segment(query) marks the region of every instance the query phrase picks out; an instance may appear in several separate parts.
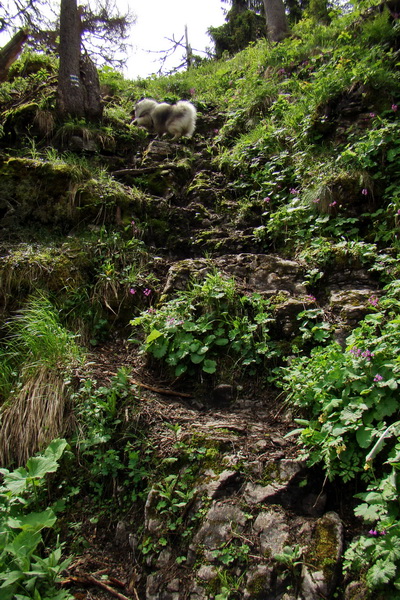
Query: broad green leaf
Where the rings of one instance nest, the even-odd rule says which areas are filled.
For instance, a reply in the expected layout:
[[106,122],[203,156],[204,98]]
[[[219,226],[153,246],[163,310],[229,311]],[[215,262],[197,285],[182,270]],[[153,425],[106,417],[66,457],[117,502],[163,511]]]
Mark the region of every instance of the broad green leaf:
[[183,364],[181,364],[177,366],[175,370],[175,374],[177,377],[181,375],[185,372],[187,371],[187,366]]
[[29,555],[34,551],[42,539],[41,534],[38,532],[26,531],[23,531],[16,536],[13,541],[6,546],[5,550],[19,559]]
[[368,584],[372,587],[377,587],[387,583],[393,578],[395,577],[397,568],[395,564],[389,560],[378,559],[376,563],[371,567],[367,573],[367,580]]
[[58,468],[58,462],[52,458],[47,457],[43,456],[29,458],[26,464],[27,469],[30,477],[35,478],[42,478],[48,473],[55,472]]
[[210,374],[215,373],[216,369],[216,361],[208,359],[206,361],[205,359],[202,369],[205,373],[206,372]]
[[358,443],[361,448],[368,448],[372,442],[374,430],[370,428],[361,426],[357,429],[356,434],[356,438]]
[[198,364],[202,362],[204,359],[204,354],[199,354],[195,353],[197,354],[191,354],[190,356],[191,360],[194,364]]
[[10,517],[7,521],[8,526],[11,528],[19,528],[23,530],[35,531],[39,531],[44,528],[48,527],[52,527],[56,521],[56,517],[52,509],[48,508],[44,511],[40,512],[32,512],[26,515],[22,515],[18,518],[14,518]]
[[167,352],[168,348],[168,341],[166,341],[162,344],[160,343],[152,348],[151,352],[152,352],[155,358],[160,358],[164,357]]
[[154,328],[146,338],[144,343],[149,344],[158,338],[163,335],[161,332],[155,329]]
[[65,439],[54,439],[49,445],[44,452],[44,456],[51,458],[58,461],[61,457],[65,450],[69,445]]
[[15,496],[19,495],[26,489],[27,483],[28,474],[25,468],[21,467],[14,471],[4,476],[4,486]]
[[9,572],[2,573],[1,572],[0,577],[3,581],[2,585],[0,587],[1,588],[12,585],[13,584],[23,577],[23,573],[20,571],[11,571]]

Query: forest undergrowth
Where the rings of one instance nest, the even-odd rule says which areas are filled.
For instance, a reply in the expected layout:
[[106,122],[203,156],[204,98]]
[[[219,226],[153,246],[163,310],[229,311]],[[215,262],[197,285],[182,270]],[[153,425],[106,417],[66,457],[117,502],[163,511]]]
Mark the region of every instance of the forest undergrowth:
[[[182,401],[234,375],[241,384],[252,381],[260,393],[274,399],[273,412],[290,409],[298,427],[288,432],[288,448],[296,441],[308,466],[321,468],[328,482],[358,491],[350,499],[361,534],[348,540],[343,559],[344,580],[362,581],[367,598],[398,598],[400,586],[399,440],[400,326],[399,250],[400,188],[398,118],[400,105],[399,54],[400,26],[397,15],[371,9],[333,15],[329,26],[304,19],[293,28],[293,36],[277,45],[261,40],[239,53],[171,76],[129,81],[107,67],[100,71],[105,107],[102,124],[75,120],[58,124],[54,116],[56,58],[25,52],[10,70],[9,80],[1,84],[0,167],[2,177],[1,290],[2,312],[0,362],[1,438],[0,575],[2,599],[66,600],[73,597],[67,587],[59,585],[69,561],[87,549],[83,523],[67,523],[78,502],[84,512],[91,504],[90,524],[123,518],[125,506],[143,505],[152,485],[160,491],[160,513],[168,513],[168,536],[180,530],[200,467],[215,462],[217,450],[203,441],[178,442],[179,423],[169,423],[169,444],[183,456],[156,451],[147,436],[151,417],[141,405],[143,391],[129,365],[113,366],[105,382],[83,375],[97,350],[112,341],[135,350],[138,372],[155,378],[148,386],[176,392]],[[306,293],[291,337],[276,336],[274,315],[284,300],[279,294],[269,299],[213,269],[169,296],[161,295],[169,268],[180,256],[164,236],[173,199],[196,192],[208,198],[212,183],[216,216],[245,229],[260,252],[301,262]],[[168,164],[173,164],[173,183],[136,161],[148,152],[148,134],[131,124],[134,102],[145,94],[161,101],[192,100],[198,111],[198,131],[193,142],[180,142]],[[337,323],[328,308],[326,288],[331,272],[359,268],[373,280],[376,290],[365,302],[363,317],[338,340]],[[188,243],[194,257],[212,261],[219,247],[199,251]],[[237,598],[234,585],[225,583],[217,599]],[[184,456],[189,466],[182,479],[171,468]],[[154,548],[149,537],[139,547],[143,563]],[[128,167],[136,171],[133,183],[115,174]],[[288,564],[291,569],[303,560],[298,547]],[[77,136],[87,144],[82,153],[72,147]],[[221,192],[210,172],[227,183]],[[59,185],[61,202],[52,202]],[[205,199],[202,210],[214,216]],[[41,187],[33,184],[39,173]]]

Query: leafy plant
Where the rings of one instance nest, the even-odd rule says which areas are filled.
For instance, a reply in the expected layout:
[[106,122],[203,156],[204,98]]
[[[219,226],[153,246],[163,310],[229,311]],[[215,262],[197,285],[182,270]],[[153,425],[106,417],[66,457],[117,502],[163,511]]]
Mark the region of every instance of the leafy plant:
[[122,367],[112,379],[109,386],[97,386],[95,381],[88,378],[74,396],[76,406],[75,411],[79,424],[79,434],[70,442],[79,455],[86,473],[90,473],[89,480],[85,475],[79,482],[80,488],[88,486],[94,498],[104,504],[113,493],[118,482],[121,488],[119,497],[131,501],[135,501],[146,493],[151,453],[147,453],[147,445],[143,438],[143,434],[121,430],[121,412],[125,410],[126,405],[136,398],[135,389],[130,380],[129,372]]
[[261,362],[264,357],[273,357],[276,352],[268,334],[268,326],[272,319],[270,312],[270,303],[257,294],[250,296],[240,296],[236,294],[234,281],[217,273],[207,275],[202,283],[195,282],[188,291],[179,293],[176,297],[166,302],[158,309],[151,308],[132,321],[131,325],[142,329],[146,335],[142,349],[158,359],[164,359],[169,366],[175,367],[175,373],[178,377],[198,364],[204,372],[211,374],[217,370],[217,361],[223,347],[225,356],[234,355],[243,368]]
[[274,559],[278,562],[282,564],[288,570],[293,588],[297,592],[301,576],[301,570],[304,563],[303,554],[304,549],[297,544],[293,547],[289,546],[285,546],[282,550],[282,552],[274,555]]
[[356,478],[363,480],[366,489],[355,496],[360,502],[355,509],[355,514],[366,522],[371,528],[352,543],[346,553],[346,570],[364,572],[369,589],[380,589],[391,583],[398,590],[399,582],[400,550],[398,543],[399,524],[398,487],[397,471],[400,467],[400,427],[398,419],[399,406],[398,389],[400,382],[400,364],[398,358],[400,350],[400,306],[398,284],[394,283],[386,287],[386,296],[379,300],[371,298],[371,311],[347,339],[347,346],[345,350],[333,342],[326,347],[314,349],[309,357],[294,358],[290,368],[283,369],[283,386],[288,393],[289,402],[302,409],[305,418],[295,419],[301,428],[293,432],[299,435],[310,464],[322,463],[329,479],[339,477],[344,481]]
[[24,467],[11,471],[7,469],[0,469],[3,479],[0,489],[0,587],[2,600],[20,599],[67,600],[74,598],[70,593],[59,588],[60,574],[69,564],[70,560],[62,560],[62,545],[57,541],[53,550],[49,549],[48,537],[46,543],[46,555],[43,551],[44,547],[43,530],[53,528],[57,520],[56,513],[62,505],[53,506],[42,509],[41,497],[46,489],[46,475],[57,471],[60,459],[68,445],[66,440],[58,439],[53,441],[42,454],[29,459]]

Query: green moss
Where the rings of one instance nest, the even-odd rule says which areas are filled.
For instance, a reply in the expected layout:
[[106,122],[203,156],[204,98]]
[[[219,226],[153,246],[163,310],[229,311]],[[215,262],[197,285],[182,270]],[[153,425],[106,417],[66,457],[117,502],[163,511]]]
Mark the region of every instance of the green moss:
[[269,585],[269,577],[265,575],[259,574],[252,577],[251,582],[247,587],[247,591],[252,599],[255,600],[259,598],[264,598]]
[[81,249],[76,249],[64,243],[61,247],[49,246],[35,246],[31,244],[22,244],[10,249],[7,255],[0,257],[0,278],[1,282],[0,295],[6,305],[10,298],[22,298],[37,288],[56,293],[69,293],[80,288],[87,283],[87,273],[90,262],[85,252]]
[[305,563],[310,565],[317,571],[323,571],[326,580],[330,580],[334,574],[334,570],[336,563],[336,558],[338,546],[337,527],[335,523],[326,518],[322,518],[317,522],[312,544],[311,544],[305,557]]
[[273,462],[267,462],[264,467],[262,476],[262,480],[261,482],[263,486],[270,484],[274,482],[279,481],[279,470],[278,465]]

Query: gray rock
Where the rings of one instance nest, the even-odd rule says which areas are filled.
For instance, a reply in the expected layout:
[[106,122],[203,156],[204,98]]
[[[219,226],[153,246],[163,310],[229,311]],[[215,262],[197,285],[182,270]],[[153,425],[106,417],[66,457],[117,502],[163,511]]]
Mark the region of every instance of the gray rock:
[[354,581],[352,582],[346,587],[344,596],[345,600],[363,600],[367,597],[368,591],[363,583]]
[[289,542],[289,527],[282,513],[273,510],[262,512],[258,515],[253,525],[254,532],[259,536],[260,541],[261,555],[272,558],[277,554],[281,553],[283,549]]
[[311,541],[305,556],[305,563],[302,569],[302,583],[301,588],[303,600],[314,600],[320,597],[328,598],[334,590],[340,569],[340,562],[343,550],[343,525],[338,515],[332,511],[317,520]]
[[197,578],[205,582],[209,582],[213,580],[217,576],[218,572],[215,566],[211,565],[202,565],[198,571],[197,574]]
[[[307,290],[302,283],[303,277],[303,266],[298,262],[280,258],[274,255],[245,253],[240,254],[227,254],[216,258],[211,261],[207,259],[186,259],[174,264],[170,269],[163,294],[167,294],[173,291],[185,289],[187,284],[191,277],[201,279],[215,267],[229,276],[234,276],[236,280],[241,281],[252,291],[259,292],[269,296],[278,293],[286,292],[289,296],[294,295],[307,296]],[[304,310],[304,303],[298,306],[298,310]],[[284,314],[284,303],[282,303],[282,314]]]
[[204,473],[205,482],[197,488],[200,495],[206,494],[209,498],[215,499],[225,495],[225,492],[240,481],[240,475],[237,471],[229,470],[225,470],[217,476],[211,469]]
[[343,289],[331,291],[329,299],[329,305],[335,315],[339,317],[342,322],[349,323],[356,323],[362,319],[370,311],[369,302],[369,298],[376,295],[376,290],[369,288],[362,288],[360,289]]
[[266,486],[255,484],[250,482],[246,484],[244,492],[244,498],[246,502],[251,505],[254,505],[262,503],[270,499],[276,495],[280,491],[285,487],[278,484],[270,484]]
[[283,459],[279,461],[279,477],[281,481],[289,482],[297,475],[303,471],[306,467],[306,462],[304,461],[289,459]]
[[232,531],[242,531],[246,521],[246,515],[236,506],[231,504],[215,501],[211,507],[206,516],[203,524],[195,535],[191,547],[194,550],[196,546],[201,545],[210,550],[216,549],[230,538]]
[[180,587],[180,580],[176,578],[172,580],[166,586],[168,591],[177,592],[179,591]]
[[205,590],[202,586],[195,582],[190,591],[189,600],[208,600],[209,597]]
[[164,548],[160,553],[157,559],[156,563],[156,567],[159,569],[165,568],[167,566],[171,559],[171,553],[170,549],[166,548]]
[[144,521],[145,529],[150,533],[156,533],[161,530],[162,525],[162,521],[157,515],[155,508],[159,500],[159,496],[157,491],[155,489],[151,489],[147,497],[144,513]]
[[247,576],[246,588],[243,595],[243,600],[253,600],[266,597],[266,595],[270,590],[272,574],[272,567],[265,565],[259,565],[250,570]]
[[127,527],[127,524],[123,521],[118,521],[117,525],[116,526],[115,537],[115,541],[116,545],[121,546],[127,544],[129,541],[129,535]]

